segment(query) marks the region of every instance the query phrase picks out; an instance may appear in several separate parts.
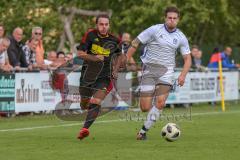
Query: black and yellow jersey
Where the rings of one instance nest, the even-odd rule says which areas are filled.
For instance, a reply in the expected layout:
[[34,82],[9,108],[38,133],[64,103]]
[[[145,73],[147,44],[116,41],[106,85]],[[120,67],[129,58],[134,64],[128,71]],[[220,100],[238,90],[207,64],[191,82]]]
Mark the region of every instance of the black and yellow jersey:
[[109,34],[105,36],[104,37],[100,35],[96,29],[92,29],[85,33],[83,37],[79,47],[78,50],[82,50],[83,51],[88,53],[86,54],[97,55],[103,55],[104,57],[104,61],[102,62],[98,62],[88,61],[84,60],[81,76],[81,80],[84,76],[86,81],[88,78],[91,82],[91,79],[94,79],[106,77],[110,77],[111,73],[111,62],[114,56],[116,56],[121,53],[119,46],[120,41],[116,37],[111,34]]

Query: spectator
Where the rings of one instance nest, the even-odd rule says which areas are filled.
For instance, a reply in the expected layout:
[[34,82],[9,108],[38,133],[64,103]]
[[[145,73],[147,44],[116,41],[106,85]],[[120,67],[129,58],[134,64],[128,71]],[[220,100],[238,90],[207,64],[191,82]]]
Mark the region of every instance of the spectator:
[[49,53],[48,51],[47,57],[48,58],[44,60],[44,64],[51,67],[51,65],[52,67],[54,63],[57,59],[57,53],[54,51],[50,51]]
[[32,30],[32,39],[34,39],[38,41],[38,43],[36,49],[36,61],[39,66],[44,64],[44,50],[42,38],[43,31],[41,27],[34,27]]
[[36,47],[38,43],[38,40],[32,39],[30,40],[29,41],[29,42],[25,44],[22,48],[23,51],[28,65],[30,70],[33,68],[31,67],[38,67],[37,63],[36,62]]
[[21,42],[23,34],[23,30],[21,28],[17,27],[18,28],[15,28],[12,34],[13,35],[9,37],[10,41],[10,45],[7,51],[9,59],[10,64],[17,70],[19,70],[21,66],[22,67],[28,67],[28,65],[24,54],[22,50],[22,44]]
[[202,56],[202,51],[197,47],[199,46],[193,45],[191,52],[192,60],[192,68],[193,68],[199,71],[205,71],[207,70],[206,67],[205,68],[202,64],[202,58],[201,60]]
[[3,25],[1,23],[0,26],[0,38],[3,38],[5,33],[5,30]]
[[240,66],[239,64],[235,64],[231,63],[229,56],[230,57],[232,53],[232,48],[230,47],[226,47],[223,52],[219,53],[221,52],[216,52],[211,56],[210,61],[208,65],[209,68],[218,68],[218,62],[220,57],[222,62],[222,66],[223,68],[234,69],[239,68]]
[[44,63],[50,67],[52,69],[56,69],[62,65],[66,62],[65,57],[65,53],[61,51],[60,51],[56,53],[55,51],[52,51],[48,53],[48,59],[43,61],[45,62]]
[[[131,35],[130,34],[125,32],[125,33],[122,34],[122,38],[121,45],[122,54],[126,54],[131,45],[131,40],[132,42],[131,37]],[[129,64],[127,66],[127,70],[136,70],[137,68],[136,63],[133,57],[131,57],[129,61]]]
[[[131,44],[132,39],[131,41],[131,35],[128,33],[123,33],[122,38],[121,47],[123,55],[124,54],[126,54]],[[129,62],[129,63],[134,64],[136,64],[135,60],[131,57],[130,61]]]
[[57,51],[57,58],[60,59],[64,59],[65,57],[65,53],[63,51],[59,51],[58,53]]
[[4,71],[8,71],[7,72],[11,70],[12,70],[12,66],[9,63],[7,52],[7,48],[8,48],[10,44],[10,40],[7,38],[0,38],[0,70]]
[[130,46],[131,42],[131,35],[128,33],[123,33],[122,35],[122,39],[121,43],[122,53],[125,53],[123,54],[127,53],[128,50]]

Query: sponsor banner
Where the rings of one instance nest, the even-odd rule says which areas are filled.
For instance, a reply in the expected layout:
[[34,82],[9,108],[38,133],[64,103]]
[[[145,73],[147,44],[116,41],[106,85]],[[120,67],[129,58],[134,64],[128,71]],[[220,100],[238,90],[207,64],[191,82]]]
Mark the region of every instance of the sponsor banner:
[[11,112],[15,110],[15,105],[14,101],[15,93],[15,75],[13,74],[1,73],[0,76],[0,112]]
[[[218,72],[191,72],[187,75],[185,83],[183,87],[176,86],[176,87],[175,91],[171,92],[167,100],[167,103],[188,103],[203,102],[216,101],[220,101],[221,99],[219,80],[219,76]],[[239,94],[238,89],[238,79],[239,73],[237,72],[224,72],[223,74],[224,96],[225,100],[234,100],[238,99]],[[177,78],[180,73],[175,73],[175,77],[177,81]]]
[[[38,111],[53,110],[57,109],[56,106],[63,101],[63,99],[70,101],[69,107],[64,109],[79,109],[80,105],[79,84],[80,72],[73,72],[67,76],[66,86],[68,86],[67,90],[61,91],[57,89],[52,90],[50,74],[46,71],[42,71],[39,73],[15,73],[15,94],[14,91],[14,75],[1,76],[0,80],[2,80],[0,93],[0,97],[3,98],[9,97],[12,101],[7,101],[7,106],[13,105],[9,108],[14,109],[13,101],[15,96],[15,112],[25,112]],[[217,72],[191,72],[186,76],[186,81],[183,87],[176,86],[175,90],[169,94],[167,101],[168,104],[179,103],[194,103],[201,102],[220,101],[221,99],[219,83],[219,76]],[[116,83],[118,90],[112,90],[105,99],[102,105],[104,107],[127,107],[137,103],[139,90],[139,82],[142,74],[140,74],[129,72],[127,73],[120,73],[117,83]],[[238,89],[239,73],[237,72],[224,72],[223,76],[225,96],[225,100],[233,100],[238,99],[239,95]],[[180,73],[176,71],[175,76],[176,81]],[[1,97],[3,92],[6,97]],[[9,86],[9,92],[5,89]]]
[[37,73],[16,73],[15,76],[15,112],[20,112],[37,111],[41,111],[42,109],[43,104],[41,100],[40,99],[41,84],[40,82],[41,74]]

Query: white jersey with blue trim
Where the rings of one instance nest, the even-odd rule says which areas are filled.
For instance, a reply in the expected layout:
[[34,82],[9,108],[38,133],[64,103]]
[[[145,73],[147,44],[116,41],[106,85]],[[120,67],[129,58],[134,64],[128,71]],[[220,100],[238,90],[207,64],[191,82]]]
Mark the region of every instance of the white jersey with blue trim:
[[146,45],[144,50],[144,54],[141,57],[142,62],[146,64],[147,63],[160,64],[170,69],[175,67],[175,57],[177,50],[178,49],[179,49],[182,55],[190,54],[190,51],[188,41],[186,37],[180,30],[176,28],[173,32],[169,32],[166,27],[165,24],[158,24],[148,28],[142,32],[137,36],[141,43]]

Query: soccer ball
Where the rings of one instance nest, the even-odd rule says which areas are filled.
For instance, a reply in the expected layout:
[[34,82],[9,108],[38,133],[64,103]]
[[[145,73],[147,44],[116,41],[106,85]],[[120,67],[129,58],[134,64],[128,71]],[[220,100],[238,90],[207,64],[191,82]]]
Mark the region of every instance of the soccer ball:
[[174,123],[167,123],[162,129],[161,134],[163,138],[170,142],[176,141],[180,136],[180,134],[181,132],[179,127]]

